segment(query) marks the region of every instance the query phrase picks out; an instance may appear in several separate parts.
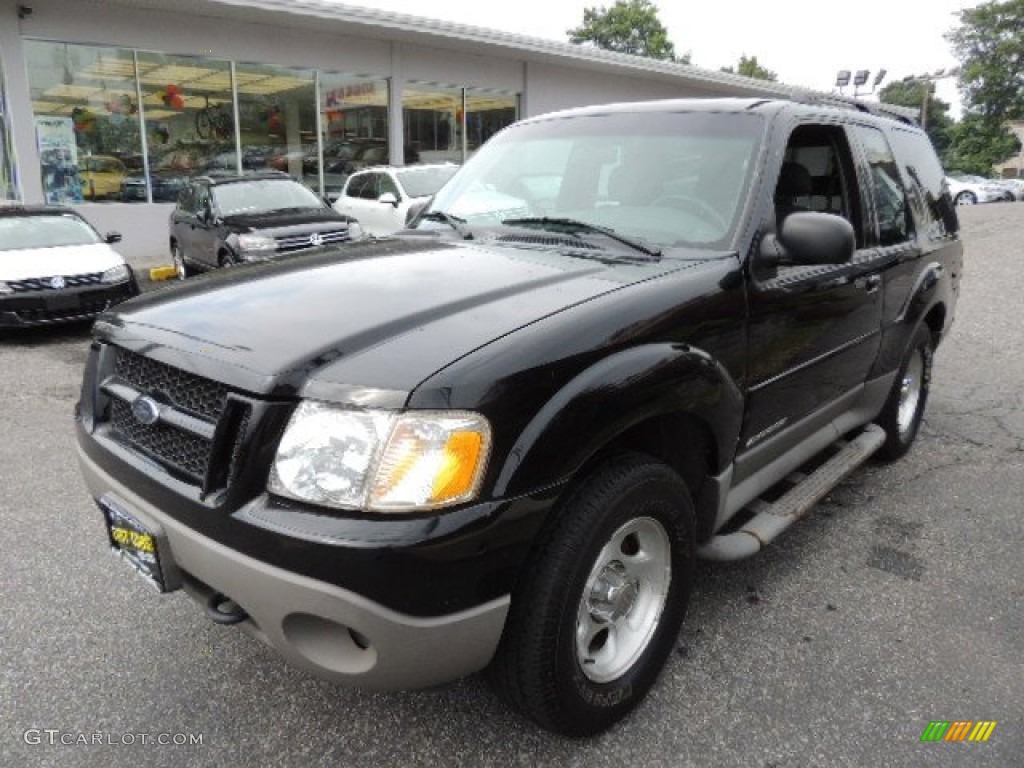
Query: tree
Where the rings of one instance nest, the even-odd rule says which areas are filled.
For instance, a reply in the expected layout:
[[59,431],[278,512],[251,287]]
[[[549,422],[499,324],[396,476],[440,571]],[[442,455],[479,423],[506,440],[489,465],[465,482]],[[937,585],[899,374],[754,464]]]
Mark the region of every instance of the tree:
[[948,103],[934,96],[933,83],[925,80],[908,79],[901,81],[894,81],[883,87],[879,93],[879,102],[912,108],[920,111],[925,102],[925,95],[928,94],[926,130],[937,153],[941,156],[952,143],[952,133],[954,122],[948,113],[950,108]]
[[738,74],[748,77],[770,81],[778,81],[777,73],[760,65],[756,56],[747,57],[745,54],[741,54],[738,65],[735,69],[732,66],[722,67],[720,71]]
[[571,42],[576,44],[589,43],[603,49],[656,59],[689,63],[689,54],[676,58],[673,44],[668,38],[668,32],[658,17],[658,10],[650,0],[618,0],[609,8],[585,8],[583,22],[579,27],[567,31]]
[[1020,143],[1014,135],[1002,125],[994,122],[979,114],[967,113],[959,123],[955,123],[950,132],[951,142],[942,159],[947,170],[986,176],[992,176],[992,166],[1005,160],[1015,154],[1020,148]]
[[960,83],[967,112],[979,114],[998,125],[1009,119],[1019,119],[1024,116],[1024,0],[992,0],[974,8],[960,11],[960,25],[947,35],[961,64]]

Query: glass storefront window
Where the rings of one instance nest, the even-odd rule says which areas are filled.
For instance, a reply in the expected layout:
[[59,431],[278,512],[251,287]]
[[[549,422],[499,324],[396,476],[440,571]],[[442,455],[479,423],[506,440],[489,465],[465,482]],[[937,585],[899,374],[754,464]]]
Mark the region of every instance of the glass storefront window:
[[405,158],[406,164],[451,162],[460,164],[463,160],[464,118],[464,89],[436,85],[408,83],[404,88],[402,101],[405,143],[414,149],[411,157],[408,151]]
[[516,121],[518,112],[518,98],[513,94],[467,89],[465,97],[465,128],[467,139],[467,157],[500,130]]
[[311,169],[312,189],[318,189],[317,173],[316,104],[313,71],[248,64],[237,64],[235,69],[237,82],[239,121],[243,169],[248,170],[275,170],[285,172],[297,180],[306,180],[306,168]]
[[44,194],[47,202],[61,204],[125,199],[125,181],[142,167],[141,136],[133,51],[122,49],[25,40],[25,53],[34,112]]
[[[153,202],[174,202],[190,177],[201,174],[238,173],[238,159],[236,149],[231,67],[229,62],[212,59],[138,52],[139,85],[142,95],[149,166],[149,181]],[[126,198],[133,200],[146,200],[146,177],[140,168],[127,183]]]
[[5,201],[18,200],[20,196],[16,187],[12,148],[6,103],[5,84],[2,62],[0,62],[0,202]]
[[[383,79],[370,79],[324,72],[320,74],[321,125],[322,130],[324,194],[333,200],[340,193],[348,176],[357,168],[389,163],[388,105],[389,95],[388,81]],[[314,190],[318,187],[317,168],[306,166],[306,180]]]

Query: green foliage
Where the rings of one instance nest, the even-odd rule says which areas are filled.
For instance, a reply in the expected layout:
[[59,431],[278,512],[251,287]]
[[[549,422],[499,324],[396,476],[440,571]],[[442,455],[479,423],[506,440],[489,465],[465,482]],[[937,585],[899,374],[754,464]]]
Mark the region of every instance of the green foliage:
[[935,97],[932,83],[921,80],[911,80],[907,81],[894,81],[883,87],[879,93],[879,102],[916,109],[920,112],[924,103],[925,93],[929,94],[927,111],[926,130],[937,152],[940,156],[948,149],[952,142],[952,133],[955,123],[948,113],[950,108],[948,103]]
[[732,66],[722,67],[720,71],[738,74],[748,77],[770,81],[778,81],[777,73],[760,65],[756,56],[747,57],[745,54],[741,54],[738,65],[735,69]]
[[988,177],[992,175],[992,166],[1007,159],[1020,149],[1020,143],[1008,129],[979,114],[968,113],[959,123],[954,124],[951,130],[951,143],[942,157],[943,163],[948,171],[976,174]]
[[1024,0],[994,0],[960,12],[960,25],[949,33],[948,37],[961,64],[961,86],[967,111],[979,114],[996,123],[1024,117]]
[[591,43],[603,49],[656,59],[689,63],[689,53],[677,58],[666,29],[659,19],[657,9],[650,0],[619,0],[609,8],[588,8],[584,10],[583,24],[567,31],[572,43]]

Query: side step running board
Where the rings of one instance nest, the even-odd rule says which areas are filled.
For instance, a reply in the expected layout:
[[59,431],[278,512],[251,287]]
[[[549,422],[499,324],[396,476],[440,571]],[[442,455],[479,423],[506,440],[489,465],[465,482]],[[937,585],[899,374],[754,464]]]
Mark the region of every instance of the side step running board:
[[885,443],[886,433],[876,425],[869,425],[863,432],[843,447],[830,459],[810,475],[796,477],[799,481],[790,491],[773,503],[755,502],[750,505],[757,514],[736,532],[715,536],[698,549],[698,556],[708,560],[729,561],[741,559],[757,553],[783,531],[802,517],[849,474],[874,454]]

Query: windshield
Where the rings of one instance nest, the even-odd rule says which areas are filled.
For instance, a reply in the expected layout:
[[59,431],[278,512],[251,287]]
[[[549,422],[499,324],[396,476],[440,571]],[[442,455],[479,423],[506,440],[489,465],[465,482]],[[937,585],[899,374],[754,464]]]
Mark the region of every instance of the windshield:
[[438,193],[431,207],[469,224],[499,225],[508,220],[535,218],[572,219],[661,246],[725,247],[731,240],[748,187],[764,125],[760,116],[745,114],[674,113],[640,112],[554,119],[512,127],[490,141],[467,163],[459,177]]
[[213,197],[222,216],[245,214],[265,213],[287,209],[324,208],[324,204],[309,188],[289,179],[263,179],[221,185],[213,187]]
[[82,220],[72,215],[53,215],[0,216],[0,251],[95,244],[101,242],[96,232]]
[[402,187],[410,197],[427,197],[436,193],[455,173],[459,167],[455,165],[447,165],[438,167],[414,168],[397,172],[396,175]]

